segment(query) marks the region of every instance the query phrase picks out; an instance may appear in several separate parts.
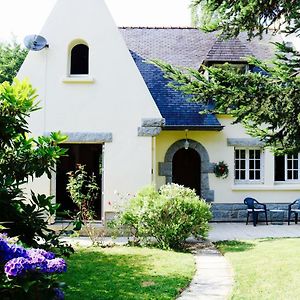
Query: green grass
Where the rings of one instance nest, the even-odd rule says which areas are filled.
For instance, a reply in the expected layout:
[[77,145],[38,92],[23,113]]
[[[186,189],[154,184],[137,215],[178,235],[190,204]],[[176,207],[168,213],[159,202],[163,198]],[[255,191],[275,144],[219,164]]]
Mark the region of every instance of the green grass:
[[179,292],[188,285],[194,275],[195,269],[194,259],[192,255],[187,253],[179,253],[154,249],[127,247],[115,247],[111,248],[83,248],[77,249],[76,253],[68,260],[68,272],[64,274],[59,278],[69,286],[66,290],[66,300],[117,299],[143,300],[150,299],[175,299]]
[[234,288],[231,299],[256,300],[277,300],[300,299],[299,289],[300,277],[300,239],[289,239],[267,239],[248,242],[236,241],[223,241],[216,244],[219,249],[229,260],[233,266],[235,282]]

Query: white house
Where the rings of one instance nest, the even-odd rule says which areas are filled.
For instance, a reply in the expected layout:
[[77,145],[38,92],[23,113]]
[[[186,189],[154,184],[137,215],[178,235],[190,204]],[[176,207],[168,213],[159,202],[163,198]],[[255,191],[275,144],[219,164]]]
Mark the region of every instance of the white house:
[[[194,188],[203,198],[212,203],[215,220],[245,220],[244,197],[251,196],[274,207],[282,207],[298,197],[300,188],[300,168],[298,156],[274,157],[259,141],[248,136],[241,125],[232,125],[230,116],[200,115],[201,105],[189,102],[179,93],[167,87],[161,71],[153,65],[146,63],[150,59],[160,59],[177,66],[198,68],[203,64],[218,64],[229,62],[245,70],[251,68],[245,61],[245,56],[253,55],[261,59],[270,59],[274,54],[273,46],[267,42],[275,38],[267,35],[263,40],[247,42],[245,36],[222,42],[213,34],[205,34],[193,28],[117,28],[103,0],[58,0],[40,34],[47,39],[49,47],[37,52],[30,52],[17,76],[21,79],[28,78],[38,91],[43,109],[32,114],[30,126],[33,135],[40,135],[59,130],[70,137],[65,145],[69,150],[69,158],[62,158],[57,167],[57,173],[50,181],[46,177],[31,183],[37,192],[55,195],[55,199],[65,208],[72,208],[65,190],[66,172],[75,168],[76,163],[85,164],[88,170],[96,175],[102,188],[102,196],[96,206],[99,218],[106,219],[121,202],[120,195],[133,194],[143,186],[153,184],[159,187],[165,183],[174,182]],[[214,173],[214,164],[223,161],[229,166],[229,176],[225,179],[217,178]]]

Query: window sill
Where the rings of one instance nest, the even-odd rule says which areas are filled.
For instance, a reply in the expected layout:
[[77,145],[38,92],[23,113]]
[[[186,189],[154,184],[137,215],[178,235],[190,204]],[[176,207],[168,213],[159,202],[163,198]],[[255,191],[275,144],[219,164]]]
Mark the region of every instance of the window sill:
[[287,190],[294,191],[299,191],[300,189],[300,184],[286,184],[274,185],[270,185],[266,186],[262,184],[258,184],[252,183],[254,184],[247,183],[249,184],[236,184],[231,187],[232,190],[235,191],[252,191],[256,190],[275,191],[281,191],[279,190],[285,191],[289,191]]
[[84,76],[84,75],[82,76],[69,76],[62,79],[62,82],[65,83],[93,83],[95,82],[94,78],[93,78],[89,76]]

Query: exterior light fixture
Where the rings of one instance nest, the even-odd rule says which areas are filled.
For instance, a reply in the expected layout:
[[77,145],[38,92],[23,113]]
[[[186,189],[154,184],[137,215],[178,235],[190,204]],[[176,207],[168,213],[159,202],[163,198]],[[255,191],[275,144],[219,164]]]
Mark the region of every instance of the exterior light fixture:
[[187,128],[185,131],[185,139],[186,137],[184,144],[184,149],[187,150],[189,149],[189,142],[187,138],[187,134],[188,130]]

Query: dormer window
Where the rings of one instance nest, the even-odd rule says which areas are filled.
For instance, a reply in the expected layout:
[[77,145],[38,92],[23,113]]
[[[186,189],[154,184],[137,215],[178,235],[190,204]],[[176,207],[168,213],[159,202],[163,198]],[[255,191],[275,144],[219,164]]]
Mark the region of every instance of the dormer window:
[[212,63],[211,66],[218,68],[224,68],[234,70],[238,73],[241,74],[243,74],[247,72],[249,68],[247,63],[233,63],[227,62],[223,63],[217,62],[219,63]]
[[221,68],[230,68],[236,70],[238,73],[243,74],[249,70],[248,66],[247,57],[253,56],[252,52],[246,46],[239,38],[225,39],[223,37],[219,37],[212,46],[203,62],[203,64],[207,66],[211,66]]
[[88,75],[89,73],[89,48],[87,45],[83,44],[77,44],[71,49],[70,60],[70,75]]

